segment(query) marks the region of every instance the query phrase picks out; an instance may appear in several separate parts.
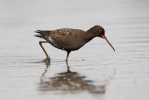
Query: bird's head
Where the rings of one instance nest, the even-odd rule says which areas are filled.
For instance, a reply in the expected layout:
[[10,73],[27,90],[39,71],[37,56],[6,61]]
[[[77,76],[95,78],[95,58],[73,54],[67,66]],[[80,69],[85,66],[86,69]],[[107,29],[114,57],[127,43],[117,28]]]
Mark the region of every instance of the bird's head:
[[107,43],[111,46],[114,51],[115,51],[114,47],[113,47],[106,37],[105,35],[105,31],[104,28],[100,27],[102,26],[96,25],[92,28],[93,35],[94,34],[98,37],[103,38],[106,42],[107,40]]

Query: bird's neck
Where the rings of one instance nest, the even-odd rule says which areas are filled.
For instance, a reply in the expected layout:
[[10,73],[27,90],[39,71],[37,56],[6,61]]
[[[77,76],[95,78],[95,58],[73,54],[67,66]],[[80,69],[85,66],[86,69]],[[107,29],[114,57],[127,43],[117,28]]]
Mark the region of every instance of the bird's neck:
[[91,30],[87,30],[89,31],[86,31],[85,40],[88,42],[94,38],[95,37],[97,36],[94,34],[93,33]]

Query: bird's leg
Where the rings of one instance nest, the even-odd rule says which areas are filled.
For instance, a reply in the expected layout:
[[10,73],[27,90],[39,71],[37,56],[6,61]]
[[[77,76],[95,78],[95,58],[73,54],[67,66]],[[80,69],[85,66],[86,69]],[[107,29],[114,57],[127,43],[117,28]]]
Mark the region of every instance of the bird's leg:
[[68,71],[70,71],[69,68],[68,62],[68,58],[70,53],[70,51],[67,51],[67,53],[66,62]]
[[47,57],[43,60],[46,62],[49,62],[50,60],[50,58],[46,51],[42,45],[42,43],[49,43],[46,41],[39,41],[39,44],[43,50]]

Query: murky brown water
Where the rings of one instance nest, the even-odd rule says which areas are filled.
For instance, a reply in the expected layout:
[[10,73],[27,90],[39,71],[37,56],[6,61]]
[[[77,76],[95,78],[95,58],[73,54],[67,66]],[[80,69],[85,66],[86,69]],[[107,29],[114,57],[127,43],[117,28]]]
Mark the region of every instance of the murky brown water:
[[[82,99],[89,100],[148,100],[149,96],[149,21],[149,0],[114,0],[110,1],[106,0],[93,0],[95,1],[87,0],[80,1],[78,0],[73,1],[71,0],[63,1],[57,0],[53,1],[45,0],[36,0],[31,1],[27,0],[23,1],[17,0],[13,1],[7,0],[0,0],[0,98],[3,100],[50,100],[78,100]],[[46,65],[42,61],[45,57],[43,52],[38,43],[41,39],[36,38],[33,36],[36,29],[56,29],[66,27],[77,28],[86,30],[97,24],[102,26],[105,28],[107,37],[115,48],[115,53],[108,44],[102,39],[96,38],[79,50],[70,54],[69,61],[70,69],[72,73],[67,73],[67,68],[65,62],[66,52],[56,49],[48,44],[44,45],[51,58],[50,65]]]

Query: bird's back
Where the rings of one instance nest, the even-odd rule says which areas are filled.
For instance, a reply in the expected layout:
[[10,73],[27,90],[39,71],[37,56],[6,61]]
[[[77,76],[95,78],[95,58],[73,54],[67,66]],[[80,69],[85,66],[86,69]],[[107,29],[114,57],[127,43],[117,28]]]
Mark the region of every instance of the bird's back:
[[[51,31],[39,31],[38,29],[37,33],[41,33],[37,35],[34,36],[38,37],[46,39],[47,41],[55,47],[63,50],[70,51],[76,50],[83,46],[85,43],[85,41],[83,39],[84,35],[86,34],[85,31],[77,29],[66,28],[60,29],[59,29]],[[41,36],[42,33],[42,37]]]

